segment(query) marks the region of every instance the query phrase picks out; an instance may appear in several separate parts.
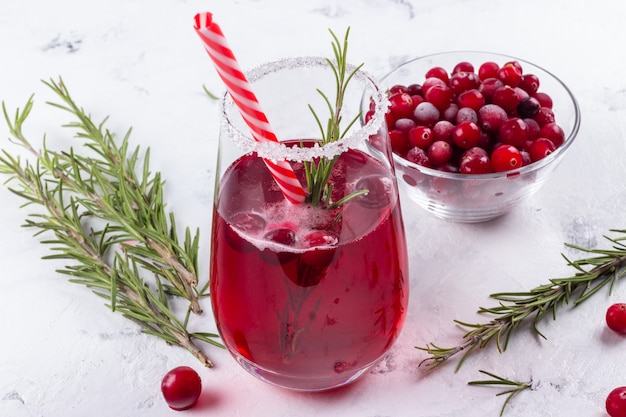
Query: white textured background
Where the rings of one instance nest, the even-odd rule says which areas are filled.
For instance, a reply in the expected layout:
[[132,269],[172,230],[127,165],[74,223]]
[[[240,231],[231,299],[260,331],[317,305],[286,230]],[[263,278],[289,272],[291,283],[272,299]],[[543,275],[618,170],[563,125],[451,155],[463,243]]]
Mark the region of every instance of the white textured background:
[[[180,416],[286,416],[399,417],[498,416],[504,398],[495,396],[495,389],[466,386],[483,369],[518,380],[534,380],[534,390],[521,393],[508,407],[505,416],[604,416],[604,399],[612,388],[626,384],[626,339],[605,330],[604,312],[612,302],[626,301],[626,284],[620,283],[610,297],[605,291],[574,310],[562,309],[556,322],[546,321],[540,326],[548,341],[521,331],[502,356],[492,346],[472,356],[457,374],[451,365],[425,376],[415,368],[424,355],[412,347],[432,341],[444,345],[456,343],[462,332],[451,320],[478,321],[477,307],[494,305],[487,297],[492,292],[526,290],[551,278],[571,275],[559,253],[577,257],[562,244],[567,241],[586,246],[606,245],[600,236],[612,228],[626,228],[624,206],[626,95],[624,2],[570,0],[510,2],[491,0],[418,0],[270,1],[112,0],[97,3],[74,0],[3,0],[0,4],[0,97],[10,111],[23,105],[33,92],[37,103],[25,131],[37,145],[46,132],[50,148],[64,149],[72,143],[69,131],[59,128],[69,118],[43,103],[55,97],[39,80],[62,76],[77,102],[98,119],[110,114],[109,128],[120,133],[133,126],[132,145],[151,146],[153,167],[166,177],[168,207],[176,213],[180,229],[186,226],[201,228],[202,274],[207,277],[211,209],[217,130],[217,105],[205,97],[202,85],[218,93],[223,89],[192,27],[194,13],[212,10],[245,69],[284,56],[329,54],[328,27],[339,33],[351,26],[351,59],[379,77],[406,59],[438,51],[470,49],[507,53],[534,62],[560,76],[578,98],[583,116],[579,137],[549,183],[533,197],[502,219],[482,225],[459,225],[434,219],[406,200],[403,207],[409,243],[412,290],[407,325],[390,357],[364,380],[344,390],[326,394],[295,394],[270,387],[245,374],[223,350],[206,348],[218,367],[206,371],[186,352],[139,333],[134,325],[103,307],[102,300],[54,273],[55,263],[39,259],[49,252],[21,226],[27,212],[19,199],[0,187],[0,417],[173,416],[159,394],[160,379],[171,367],[186,364],[200,370],[205,389],[198,407]],[[0,123],[0,147],[16,154],[20,150],[8,141],[7,125]],[[214,330],[209,308],[199,328]]]

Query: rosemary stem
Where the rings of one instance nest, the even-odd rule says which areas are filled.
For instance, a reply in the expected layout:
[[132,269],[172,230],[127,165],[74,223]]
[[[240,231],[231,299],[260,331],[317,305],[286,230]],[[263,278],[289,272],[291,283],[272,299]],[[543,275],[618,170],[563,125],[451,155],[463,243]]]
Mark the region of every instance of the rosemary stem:
[[[499,352],[505,351],[511,336],[520,325],[530,319],[533,324],[532,328],[537,335],[543,336],[537,327],[538,322],[550,311],[555,320],[558,308],[569,303],[572,298],[574,307],[586,300],[610,282],[612,287],[615,281],[625,274],[620,273],[626,265],[626,246],[619,241],[626,240],[626,230],[613,230],[625,234],[617,239],[609,239],[614,245],[614,251],[576,248],[598,256],[567,262],[578,271],[570,277],[550,279],[549,284],[543,285],[526,292],[492,293],[490,297],[500,302],[496,307],[488,308],[480,307],[477,312],[497,316],[486,322],[475,324],[455,320],[456,323],[468,329],[459,345],[454,347],[441,347],[433,343],[429,343],[421,347],[416,345],[417,349],[427,352],[429,356],[420,362],[419,366],[424,366],[430,369],[436,368],[463,351],[463,355],[456,368],[457,372],[466,358],[477,348],[484,348],[491,340],[495,340]],[[586,271],[584,266],[593,266]]]

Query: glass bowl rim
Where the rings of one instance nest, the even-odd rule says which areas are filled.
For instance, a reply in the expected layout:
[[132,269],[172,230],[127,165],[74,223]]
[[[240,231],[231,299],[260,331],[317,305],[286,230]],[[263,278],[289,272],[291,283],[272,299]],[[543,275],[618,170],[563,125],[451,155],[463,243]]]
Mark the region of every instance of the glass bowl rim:
[[382,86],[386,80],[406,66],[418,61],[434,58],[439,56],[466,55],[481,55],[497,57],[501,59],[516,60],[522,64],[527,64],[536,68],[542,71],[552,78],[556,83],[562,87],[571,101],[574,111],[574,119],[572,127],[563,144],[557,148],[554,152],[540,160],[519,168],[502,172],[483,174],[466,174],[442,171],[413,163],[393,152],[393,159],[402,166],[409,167],[430,176],[456,180],[485,180],[516,177],[520,175],[538,170],[556,161],[564,154],[574,141],[579,131],[581,120],[581,114],[579,105],[574,95],[568,86],[559,78],[551,72],[540,66],[524,59],[510,55],[494,52],[474,50],[454,50],[452,51],[439,52],[420,56],[408,60],[399,65],[380,78],[379,82]]

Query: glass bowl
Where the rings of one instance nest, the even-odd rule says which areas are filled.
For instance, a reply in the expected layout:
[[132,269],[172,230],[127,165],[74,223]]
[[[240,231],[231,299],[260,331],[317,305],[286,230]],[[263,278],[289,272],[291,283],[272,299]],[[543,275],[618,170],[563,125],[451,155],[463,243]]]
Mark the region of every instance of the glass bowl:
[[549,94],[552,99],[555,122],[561,126],[565,134],[565,142],[544,158],[511,171],[483,174],[465,174],[444,171],[415,164],[394,153],[394,161],[398,182],[402,191],[419,206],[438,217],[450,221],[469,223],[489,221],[506,213],[525,199],[533,194],[544,184],[561,161],[577,135],[580,123],[580,110],[575,98],[567,86],[550,72],[534,64],[515,57],[493,53],[469,51],[458,51],[434,54],[413,59],[399,66],[381,79],[381,88],[388,89],[395,85],[422,84],[428,70],[434,67],[442,67],[450,73],[458,62],[470,62],[475,68],[476,73],[482,63],[492,61],[501,65],[514,60],[521,64],[524,74],[535,74],[540,80],[539,91]]

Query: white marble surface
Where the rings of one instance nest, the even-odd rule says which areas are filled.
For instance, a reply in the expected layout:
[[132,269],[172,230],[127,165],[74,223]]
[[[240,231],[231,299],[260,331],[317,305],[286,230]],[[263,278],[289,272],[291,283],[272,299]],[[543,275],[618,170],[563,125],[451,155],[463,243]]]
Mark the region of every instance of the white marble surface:
[[[223,89],[193,30],[192,18],[197,11],[213,11],[245,69],[282,56],[329,54],[328,27],[339,33],[351,25],[351,62],[364,62],[368,71],[380,76],[409,57],[440,51],[470,49],[507,53],[540,64],[562,78],[578,97],[583,116],[579,137],[555,175],[540,192],[502,219],[482,225],[460,225],[437,220],[406,201],[403,207],[409,239],[412,290],[406,326],[389,359],[359,383],[338,392],[323,394],[296,394],[268,386],[245,374],[224,350],[205,349],[218,366],[203,370],[190,354],[139,332],[134,325],[103,307],[102,300],[54,273],[55,262],[39,260],[49,251],[20,226],[27,212],[19,198],[0,187],[0,417],[175,416],[160,398],[159,381],[168,369],[187,364],[201,371],[204,393],[197,408],[180,414],[192,416],[290,416],[397,417],[498,416],[503,399],[492,389],[467,386],[468,381],[481,378],[479,368],[520,380],[534,380],[534,388],[519,395],[508,407],[505,416],[605,416],[604,401],[610,389],[625,384],[626,340],[605,330],[604,312],[612,302],[626,301],[626,283],[619,284],[610,297],[605,291],[574,310],[564,309],[555,321],[541,324],[546,341],[524,332],[517,334],[504,355],[492,346],[472,356],[457,374],[451,365],[425,376],[415,368],[424,355],[413,347],[430,342],[454,344],[463,333],[451,320],[479,321],[476,308],[493,304],[487,297],[492,292],[522,290],[571,273],[559,253],[577,256],[562,244],[605,245],[600,236],[612,228],[624,228],[626,153],[626,79],[624,75],[625,3],[619,1],[543,0],[512,2],[493,0],[352,0],[270,1],[112,0],[101,2],[74,0],[3,0],[0,4],[0,97],[10,110],[22,106],[33,92],[37,103],[25,130],[36,144],[47,131],[49,147],[63,149],[71,143],[69,132],[60,127],[68,118],[44,103],[54,97],[39,80],[62,76],[77,102],[98,118],[111,115],[109,127],[121,133],[133,125],[132,144],[152,147],[152,166],[166,177],[169,208],[176,212],[179,226],[201,227],[202,276],[207,277],[211,207],[217,131],[217,106],[203,95],[202,84],[217,92]],[[4,123],[0,123],[0,147],[16,154]],[[201,328],[211,330],[215,328],[208,307]]]

